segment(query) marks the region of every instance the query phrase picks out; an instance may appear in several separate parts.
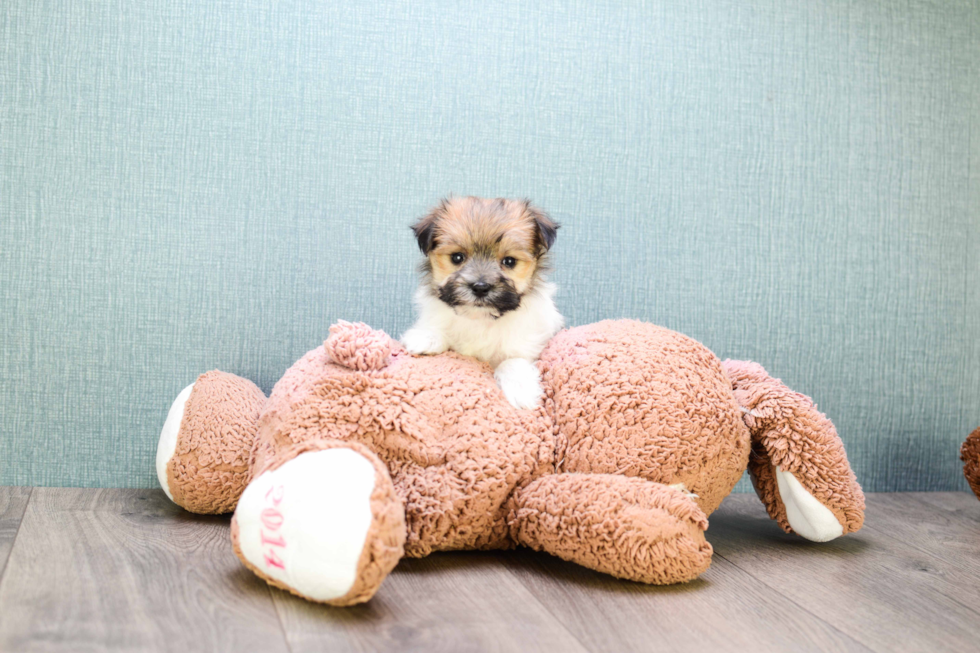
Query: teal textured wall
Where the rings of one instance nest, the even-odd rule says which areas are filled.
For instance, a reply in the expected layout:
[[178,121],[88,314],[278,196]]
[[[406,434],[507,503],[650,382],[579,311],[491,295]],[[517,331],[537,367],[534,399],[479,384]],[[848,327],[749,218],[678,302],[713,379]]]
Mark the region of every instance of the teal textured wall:
[[417,253],[406,226],[444,193],[530,196],[564,223],[555,251],[560,307],[573,325],[621,315],[653,321],[697,337],[723,357],[753,358],[795,388],[813,396],[839,427],[860,480],[868,490],[964,489],[956,448],[980,418],[980,4],[972,1],[753,1],[515,3],[459,2],[334,3],[244,0],[4,0],[0,19],[0,484],[152,486],[154,446],[169,403],[199,372],[216,367],[251,378],[267,391],[296,358],[322,341],[332,320],[362,320],[398,335],[409,323]]

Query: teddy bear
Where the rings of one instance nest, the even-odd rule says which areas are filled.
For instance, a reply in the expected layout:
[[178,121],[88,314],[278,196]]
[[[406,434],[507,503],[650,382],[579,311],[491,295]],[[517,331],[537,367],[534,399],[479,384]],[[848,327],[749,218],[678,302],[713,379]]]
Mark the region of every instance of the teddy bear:
[[980,499],[980,428],[977,428],[970,434],[964,442],[960,451],[961,459],[964,463],[964,474],[970,487],[976,496]]
[[721,361],[701,343],[666,328],[631,320],[615,320],[567,329],[552,337],[538,361],[544,395],[538,408],[518,410],[505,400],[488,365],[452,352],[431,356],[410,355],[396,340],[361,323],[338,322],[323,345],[304,355],[276,384],[268,398],[249,380],[216,370],[202,374],[173,401],[158,443],[157,470],[162,488],[173,502],[194,513],[233,513],[230,530],[234,550],[245,566],[269,583],[313,601],[342,606],[368,601],[403,556],[420,557],[437,551],[529,547],[620,578],[654,585],[690,582],[709,567],[713,550],[704,536],[710,516],[747,469],[767,512],[786,531],[821,542],[858,530],[863,524],[864,497],[833,425],[806,396],[792,391],[755,362]]

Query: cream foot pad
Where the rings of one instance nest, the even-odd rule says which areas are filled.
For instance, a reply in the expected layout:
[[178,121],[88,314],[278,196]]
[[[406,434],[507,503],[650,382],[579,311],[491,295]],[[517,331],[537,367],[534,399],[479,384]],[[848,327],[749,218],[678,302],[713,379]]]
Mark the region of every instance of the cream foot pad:
[[171,492],[167,478],[167,466],[175,453],[177,444],[177,438],[182,421],[186,403],[194,387],[193,383],[181,391],[170,408],[160,436],[156,458],[156,469],[160,485],[172,502],[174,497]]
[[843,528],[831,511],[806,490],[794,475],[783,471],[776,465],[775,472],[780,497],[786,509],[787,520],[794,531],[806,539],[817,542],[826,542],[843,535]]
[[343,596],[350,590],[356,579],[358,564],[372,520],[370,499],[375,483],[375,468],[365,457],[349,449],[333,448],[302,454],[254,480],[248,485],[237,506],[235,516],[238,525],[240,550],[249,563],[270,577],[314,600],[325,601]]

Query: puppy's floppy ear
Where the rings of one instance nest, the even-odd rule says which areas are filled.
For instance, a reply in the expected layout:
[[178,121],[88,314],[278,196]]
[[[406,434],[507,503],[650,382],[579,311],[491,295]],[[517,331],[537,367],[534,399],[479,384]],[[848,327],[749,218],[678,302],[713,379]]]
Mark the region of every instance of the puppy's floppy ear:
[[445,210],[446,204],[446,200],[442,200],[440,205],[418,220],[411,228],[416,238],[419,248],[423,254],[427,256],[436,245],[436,240],[435,235],[437,222]]
[[529,219],[533,220],[536,226],[536,243],[539,256],[547,252],[555,242],[558,230],[561,226],[549,217],[546,213],[535,207],[527,200],[525,200],[525,212]]

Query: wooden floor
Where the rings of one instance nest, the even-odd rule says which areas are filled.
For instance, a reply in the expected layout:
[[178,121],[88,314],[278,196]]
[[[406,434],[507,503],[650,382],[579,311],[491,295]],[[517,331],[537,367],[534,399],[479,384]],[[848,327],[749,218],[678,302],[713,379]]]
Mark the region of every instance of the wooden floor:
[[701,579],[683,586],[653,587],[620,581],[544,555],[526,551],[438,554],[425,559],[403,561],[369,604],[342,610],[311,604],[267,586],[239,564],[230,547],[227,517],[195,517],[173,506],[159,490],[92,490],[0,487],[0,651],[294,651],[754,651],[980,651],[980,501],[968,493],[870,494],[865,529],[828,544],[813,544],[780,532],[753,495],[732,495],[711,518],[708,538],[716,548],[713,565]]

